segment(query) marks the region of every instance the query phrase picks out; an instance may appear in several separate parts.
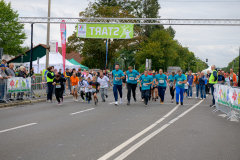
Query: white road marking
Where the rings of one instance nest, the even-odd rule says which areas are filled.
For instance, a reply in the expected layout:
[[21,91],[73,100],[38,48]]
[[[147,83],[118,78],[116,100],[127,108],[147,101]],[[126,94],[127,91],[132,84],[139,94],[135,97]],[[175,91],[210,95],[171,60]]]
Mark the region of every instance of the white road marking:
[[22,128],[26,127],[37,124],[38,123],[32,123],[28,124],[16,127],[4,130],[0,131],[0,133],[2,133],[13,130]]
[[189,112],[195,108],[201,103],[204,101],[202,99],[201,101],[194,105],[194,106],[187,110],[177,117],[173,119],[168,123],[164,125],[144,138],[136,144],[126,151],[116,158],[115,160],[122,160],[128,156],[136,150],[141,146],[151,139],[152,138],[158,134],[172,124],[178,120]]
[[95,109],[96,108],[91,108],[86,110],[85,110],[73,113],[69,114],[72,115],[73,115],[85,112]]
[[141,136],[153,128],[165,119],[170,115],[176,110],[178,109],[179,105],[176,106],[169,112],[157,121],[156,122],[152,124],[148,127],[132,137],[120,145],[115,148],[109,152],[105,154],[105,155],[98,159],[99,160],[105,160],[109,158],[121,150],[128,145]]
[[113,103],[108,103],[110,104],[114,104],[116,102],[111,102]]

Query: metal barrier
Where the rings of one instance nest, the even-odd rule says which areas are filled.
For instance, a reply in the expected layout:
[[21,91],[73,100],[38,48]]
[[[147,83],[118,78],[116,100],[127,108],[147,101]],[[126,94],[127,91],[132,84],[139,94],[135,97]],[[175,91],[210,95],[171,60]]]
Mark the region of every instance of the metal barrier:
[[12,77],[10,78],[5,80],[4,85],[4,95],[3,99],[0,99],[0,100],[5,102],[8,103],[14,100],[23,100],[24,95],[26,96],[24,97],[31,100],[32,95],[31,88],[31,80],[30,76],[29,78],[16,77]]
[[234,119],[239,119],[240,117],[240,88],[232,87],[226,85],[216,84],[215,83],[214,88],[215,105],[216,109],[212,111],[215,112],[220,111],[225,114],[227,114],[224,116],[229,118],[227,119],[236,118]]

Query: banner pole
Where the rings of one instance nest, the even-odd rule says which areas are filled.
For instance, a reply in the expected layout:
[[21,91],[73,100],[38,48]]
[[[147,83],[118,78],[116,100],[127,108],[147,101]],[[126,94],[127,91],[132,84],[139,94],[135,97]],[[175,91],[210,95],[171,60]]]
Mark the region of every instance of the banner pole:
[[106,41],[106,57],[105,70],[105,77],[107,74],[106,70],[107,66],[107,62],[108,50],[108,38]]

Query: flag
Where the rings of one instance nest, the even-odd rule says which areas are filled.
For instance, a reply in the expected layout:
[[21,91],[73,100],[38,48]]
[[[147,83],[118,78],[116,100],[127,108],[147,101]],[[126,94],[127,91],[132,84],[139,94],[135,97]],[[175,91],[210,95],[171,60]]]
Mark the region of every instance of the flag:
[[62,50],[63,64],[63,73],[65,73],[65,69],[66,55],[66,24],[64,20],[61,21],[65,23],[61,23],[60,25],[61,39]]

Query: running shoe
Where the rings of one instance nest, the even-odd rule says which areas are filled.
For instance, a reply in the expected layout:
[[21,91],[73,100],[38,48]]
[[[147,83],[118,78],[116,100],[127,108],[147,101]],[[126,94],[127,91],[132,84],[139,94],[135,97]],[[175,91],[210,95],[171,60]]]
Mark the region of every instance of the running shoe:
[[173,99],[172,98],[171,103],[173,103]]
[[155,100],[156,102],[156,97]]
[[183,102],[181,102],[181,105],[183,105]]
[[58,106],[62,105],[60,104],[62,103],[58,102]]
[[90,104],[90,101],[87,102]]
[[152,98],[152,101],[154,101],[154,98]]
[[144,99],[142,99],[142,102],[144,102]]
[[137,101],[135,97],[134,101],[136,102]]
[[176,102],[176,105],[179,105],[179,102]]
[[197,99],[199,97],[194,97]]
[[95,105],[97,105],[97,100],[95,100]]
[[203,98],[200,98],[201,101]]
[[97,100],[97,105],[98,103],[98,98]]
[[104,95],[106,96],[107,99],[108,97],[108,95]]
[[118,102],[116,100],[115,105],[118,106]]
[[83,102],[85,102],[85,100],[80,101]]
[[105,102],[105,98],[104,100],[101,102]]
[[74,100],[77,102],[78,102],[78,99]]
[[165,102],[161,102],[162,106],[164,103]]
[[75,101],[75,97],[73,97],[73,101]]
[[120,104],[122,104],[122,98],[120,98]]
[[130,105],[130,101],[129,102],[128,100],[127,105]]

